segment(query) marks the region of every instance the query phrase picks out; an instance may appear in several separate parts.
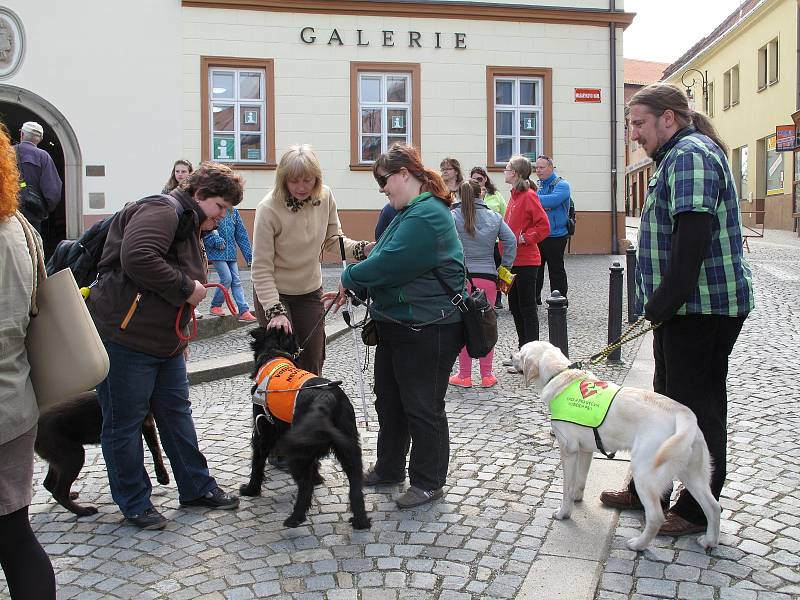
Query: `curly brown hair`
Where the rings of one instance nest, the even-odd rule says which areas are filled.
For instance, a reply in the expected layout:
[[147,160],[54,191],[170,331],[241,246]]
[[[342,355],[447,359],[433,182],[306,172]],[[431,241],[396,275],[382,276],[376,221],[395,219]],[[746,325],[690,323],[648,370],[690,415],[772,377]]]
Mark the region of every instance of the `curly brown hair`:
[[203,163],[185,179],[181,182],[180,187],[193,196],[197,196],[201,200],[218,195],[235,207],[242,201],[244,182],[240,175],[226,165],[214,162],[208,161]]
[[7,129],[4,124],[0,123],[0,220],[5,220],[13,215],[17,209],[18,204],[19,182],[19,175],[17,165],[16,156],[11,144]]

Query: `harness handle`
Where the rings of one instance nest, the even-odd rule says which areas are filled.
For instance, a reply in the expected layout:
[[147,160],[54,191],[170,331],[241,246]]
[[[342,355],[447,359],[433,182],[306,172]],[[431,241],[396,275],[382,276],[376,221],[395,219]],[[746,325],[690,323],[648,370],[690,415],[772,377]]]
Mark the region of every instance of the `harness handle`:
[[[195,338],[197,334],[197,319],[193,309],[196,307],[186,302],[179,308],[175,322],[175,332],[180,341],[188,342]],[[214,287],[222,291],[226,304],[232,315],[239,315],[238,310],[231,297],[227,289],[221,283],[207,283],[203,286],[208,289]],[[187,306],[191,308],[190,327],[190,332],[188,336],[183,335],[180,325],[181,320],[184,310]]]

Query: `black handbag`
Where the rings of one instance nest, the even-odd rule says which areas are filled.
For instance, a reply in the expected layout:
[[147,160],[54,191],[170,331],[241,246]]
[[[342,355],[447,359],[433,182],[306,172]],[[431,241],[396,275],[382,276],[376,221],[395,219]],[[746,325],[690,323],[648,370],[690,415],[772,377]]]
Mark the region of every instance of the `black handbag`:
[[376,346],[378,343],[378,336],[376,322],[369,317],[364,323],[361,332],[361,338],[363,343],[368,346]]
[[498,339],[497,316],[494,308],[488,301],[484,290],[477,287],[468,272],[467,277],[472,287],[472,291],[466,294],[462,294],[455,291],[444,281],[437,269],[433,269],[433,273],[445,290],[452,295],[451,302],[462,314],[462,321],[467,352],[471,358],[482,358],[489,354],[496,344]]

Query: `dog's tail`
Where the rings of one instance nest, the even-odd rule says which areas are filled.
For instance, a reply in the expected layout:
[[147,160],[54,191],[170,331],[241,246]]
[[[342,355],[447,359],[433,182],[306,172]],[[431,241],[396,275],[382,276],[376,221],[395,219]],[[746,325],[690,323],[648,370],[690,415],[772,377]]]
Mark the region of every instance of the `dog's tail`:
[[688,409],[683,409],[678,411],[675,417],[675,433],[664,441],[656,453],[654,458],[653,469],[658,468],[667,462],[683,457],[688,458],[697,433],[697,422],[696,417],[692,411]]

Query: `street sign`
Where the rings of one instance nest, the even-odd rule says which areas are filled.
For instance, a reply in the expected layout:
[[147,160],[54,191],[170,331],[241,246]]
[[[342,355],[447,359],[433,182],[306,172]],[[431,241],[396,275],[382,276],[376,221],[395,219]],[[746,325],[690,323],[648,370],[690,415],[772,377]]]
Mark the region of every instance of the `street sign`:
[[595,103],[601,103],[601,88],[575,88],[574,102]]

